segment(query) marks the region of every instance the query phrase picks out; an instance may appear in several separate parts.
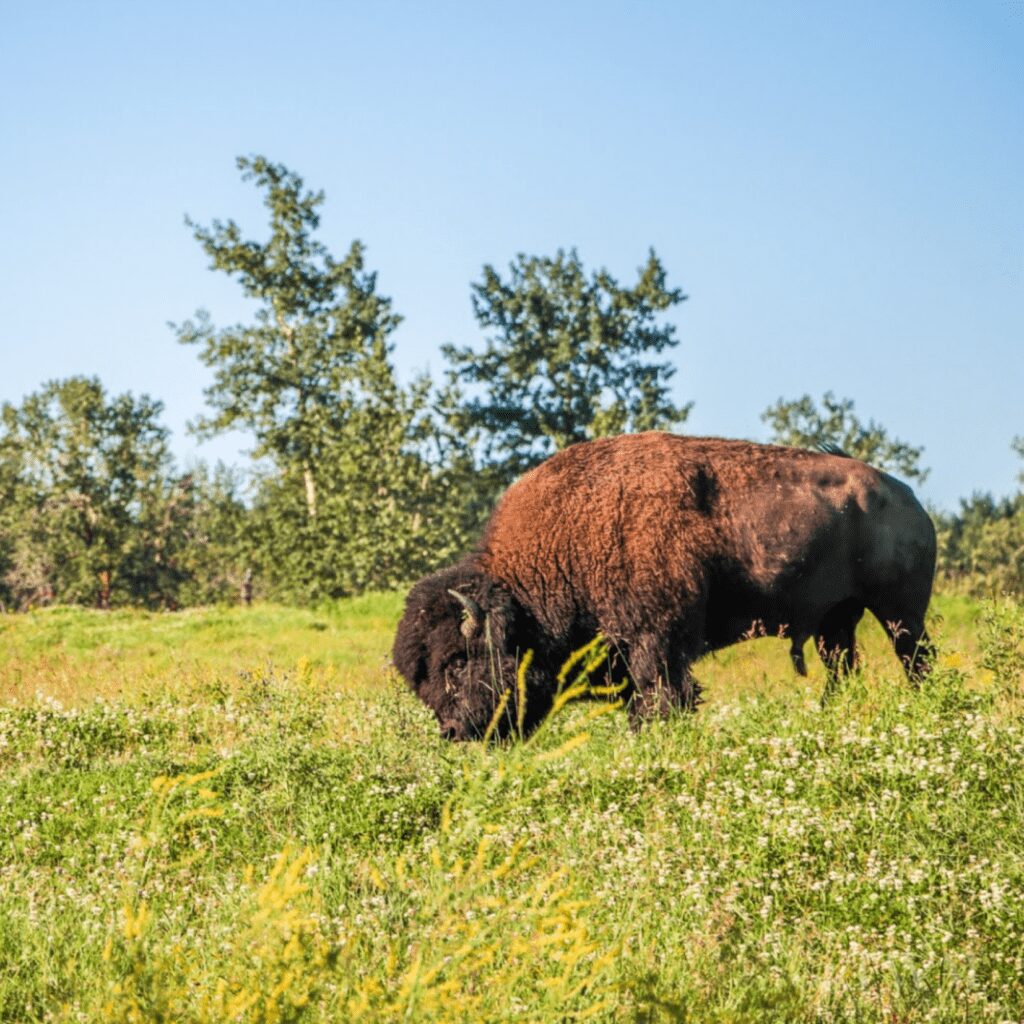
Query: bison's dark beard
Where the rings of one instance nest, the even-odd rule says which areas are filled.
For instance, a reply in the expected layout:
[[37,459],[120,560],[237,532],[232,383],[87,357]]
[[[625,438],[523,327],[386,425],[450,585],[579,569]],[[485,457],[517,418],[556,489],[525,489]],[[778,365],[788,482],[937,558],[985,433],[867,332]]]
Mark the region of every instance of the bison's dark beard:
[[507,656],[491,660],[484,666],[475,660],[458,669],[448,671],[444,691],[446,699],[434,708],[442,738],[454,741],[480,740],[486,736],[497,739],[531,735],[551,709],[553,698],[551,683],[544,675],[532,670],[526,674],[524,694],[519,692],[518,675],[519,664],[516,658]]

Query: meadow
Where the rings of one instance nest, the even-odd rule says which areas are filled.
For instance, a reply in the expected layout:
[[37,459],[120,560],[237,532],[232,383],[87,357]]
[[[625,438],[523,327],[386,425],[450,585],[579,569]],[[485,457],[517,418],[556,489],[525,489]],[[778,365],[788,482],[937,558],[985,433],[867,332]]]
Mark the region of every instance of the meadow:
[[446,745],[432,718],[387,667],[402,596],[380,593],[308,611],[265,605],[156,614],[53,608],[0,619],[0,1021],[218,1022],[381,1021],[994,1021],[1024,1020],[1024,701],[1024,609],[947,595],[934,599],[931,624],[941,651],[935,674],[918,690],[909,688],[877,625],[864,623],[864,666],[823,707],[820,665],[804,680],[793,675],[785,643],[760,639],[703,660],[697,668],[707,700],[698,712],[632,732],[622,711],[596,702],[569,702],[527,743]]

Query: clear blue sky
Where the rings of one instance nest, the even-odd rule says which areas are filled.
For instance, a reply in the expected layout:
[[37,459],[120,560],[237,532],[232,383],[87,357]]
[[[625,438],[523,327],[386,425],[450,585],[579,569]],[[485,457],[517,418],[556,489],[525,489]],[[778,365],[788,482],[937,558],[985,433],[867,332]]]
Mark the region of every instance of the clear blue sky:
[[165,326],[206,306],[219,324],[246,316],[236,286],[212,273],[182,220],[234,217],[255,237],[265,230],[257,193],[237,179],[234,156],[257,152],[287,164],[328,195],[321,236],[336,253],[358,237],[405,322],[395,336],[395,359],[404,375],[422,367],[441,374],[440,343],[478,343],[467,287],[484,263],[576,245],[584,262],[630,278],[652,244],[690,300],[678,309],[677,396],[695,401],[689,432],[765,438],[759,413],[776,399],[832,389],[909,442],[926,445],[927,498],[947,508],[975,488],[1010,493],[1019,467],[1009,440],[1024,431],[1024,4],[1020,0],[836,3],[621,2],[466,3],[16,3],[0,3],[0,279],[3,297],[1,399],[18,400],[48,378],[97,373],[111,390],[144,391],[163,400],[178,452],[237,460],[238,438],[196,447],[183,428],[201,409],[205,371]]

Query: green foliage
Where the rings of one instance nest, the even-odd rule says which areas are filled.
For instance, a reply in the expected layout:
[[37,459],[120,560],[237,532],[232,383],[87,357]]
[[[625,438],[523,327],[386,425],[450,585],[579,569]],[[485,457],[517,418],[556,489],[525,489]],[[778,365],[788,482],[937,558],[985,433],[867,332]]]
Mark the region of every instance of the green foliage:
[[236,161],[243,177],[265,192],[264,203],[270,211],[271,237],[264,243],[244,239],[236,222],[214,221],[209,229],[187,221],[215,268],[237,278],[245,294],[259,303],[255,325],[215,329],[205,311],[175,329],[181,343],[201,345],[200,359],[214,371],[214,380],[205,393],[215,415],[202,418],[195,427],[202,437],[239,426],[252,430],[257,440],[256,456],[271,456],[276,466],[301,473],[309,517],[316,517],[318,476],[324,449],[334,442],[352,410],[359,406],[367,387],[386,361],[388,337],[400,320],[390,309],[390,300],[376,293],[376,275],[365,271],[363,245],[354,241],[343,261],[337,261],[311,234],[318,226],[323,193],[303,192],[303,180],[285,167],[257,156]]
[[575,250],[557,252],[553,258],[518,255],[505,280],[490,264],[484,267],[482,280],[472,285],[474,311],[481,327],[490,332],[483,352],[447,345],[442,350],[452,365],[451,386],[469,385],[474,394],[464,401],[455,421],[462,431],[479,429],[486,462],[497,464],[504,483],[559,449],[596,436],[671,427],[684,421],[691,406],[672,404],[666,385],[675,371],[666,363],[649,362],[649,358],[677,345],[674,325],[660,322],[657,316],[685,300],[681,290],[667,288],[665,271],[653,250],[632,288],[623,287],[604,269],[588,275]]
[[20,449],[12,435],[10,424],[13,414],[5,407],[0,410],[0,495],[4,496],[0,503],[0,613],[5,612],[12,601],[11,587],[9,581],[15,563],[18,534],[22,526],[22,509],[28,502],[28,496],[22,491],[22,458]]
[[473,505],[460,490],[468,479],[461,462],[437,460],[429,383],[419,379],[407,390],[398,386],[387,340],[400,321],[389,299],[376,293],[376,275],[366,270],[363,246],[356,240],[340,262],[314,236],[324,195],[305,190],[300,176],[259,156],[237,160],[243,178],[262,190],[270,218],[270,237],[264,242],[246,240],[234,220],[203,227],[188,222],[215,269],[236,277],[246,295],[258,302],[254,324],[215,329],[205,311],[176,328],[180,342],[200,345],[200,359],[215,372],[206,394],[214,413],[195,424],[201,437],[239,426],[253,432],[260,464],[252,520],[245,542],[247,560],[273,593],[297,600],[314,600],[399,584],[463,550],[476,519]]
[[765,410],[761,417],[771,428],[770,442],[814,449],[822,445],[836,445],[850,455],[885,471],[907,479],[923,482],[929,472],[919,464],[923,449],[889,436],[884,427],[872,420],[864,425],[854,413],[854,402],[850,399],[836,398],[832,392],[826,392],[822,398],[820,410],[809,394],[792,401],[781,400]]
[[1024,676],[1024,605],[1007,598],[991,600],[984,603],[981,618],[980,643],[983,651],[982,666],[992,672],[1000,686],[1008,693],[1019,694]]
[[48,383],[16,407],[7,403],[0,414],[0,475],[6,476],[10,499],[0,520],[0,559],[4,560],[3,591],[15,607],[58,601],[109,607],[116,602],[163,606],[179,604],[185,587],[196,577],[192,563],[209,558],[209,537],[198,528],[210,505],[202,473],[176,475],[168,449],[168,431],[160,422],[162,403],[129,394],[108,397],[97,378],[76,377]]
[[173,511],[181,525],[178,543],[174,551],[173,576],[168,573],[168,603],[178,607],[238,600],[244,576],[251,561],[248,554],[249,512],[241,497],[242,485],[240,473],[220,463],[211,470],[205,464],[199,463],[180,476],[176,496],[180,506],[164,512],[165,518]]
[[435,445],[434,424],[427,407],[429,396],[426,382],[418,382],[405,392],[398,387],[389,369],[384,366],[372,391],[349,416],[321,453],[318,474],[318,515],[311,519],[297,479],[297,466],[261,477],[250,521],[251,562],[276,595],[301,602],[316,601],[365,591],[392,588],[455,559],[464,550],[479,521],[478,502],[473,493],[472,463],[468,456],[431,457],[431,447]]
[[[935,683],[909,689],[879,631],[866,637],[866,671],[821,709],[816,683],[793,679],[784,642],[759,640],[701,663],[709,702],[699,711],[632,733],[622,713],[593,715],[601,705],[567,707],[528,743],[444,745],[423,706],[379,669],[400,609],[396,594],[336,603],[322,620],[339,634],[310,632],[314,613],[266,607],[159,615],[63,610],[5,620],[1,680],[11,651],[38,650],[38,677],[0,710],[0,1018],[11,1020],[345,1021],[742,1021],[1014,1021],[1023,1015],[1024,808],[1018,796],[1024,741],[1018,701],[973,665],[973,648],[943,653]],[[119,644],[122,695],[96,702],[75,686],[75,702],[62,706],[46,695],[56,679],[45,667],[58,623],[66,638]],[[172,667],[156,682],[143,656],[176,630],[188,634],[215,678],[191,677]],[[247,621],[251,649],[274,647],[280,664],[258,670],[223,647]],[[303,661],[313,636],[325,658],[363,653],[343,666]],[[948,626],[980,612],[975,603],[961,597],[949,604]],[[45,625],[48,637],[18,638]]]
[[975,494],[970,500],[962,500],[959,514],[937,516],[938,554],[938,571],[946,584],[978,596],[1007,594],[1024,595],[1024,496],[1019,495],[997,501],[987,494]]
[[[936,515],[938,545],[938,572],[945,585],[977,596],[1024,595],[1024,492],[997,501],[989,494],[976,493],[969,499],[962,499],[959,513]],[[1012,448],[1024,458],[1024,439],[1014,438]],[[1019,478],[1024,484],[1024,471]]]

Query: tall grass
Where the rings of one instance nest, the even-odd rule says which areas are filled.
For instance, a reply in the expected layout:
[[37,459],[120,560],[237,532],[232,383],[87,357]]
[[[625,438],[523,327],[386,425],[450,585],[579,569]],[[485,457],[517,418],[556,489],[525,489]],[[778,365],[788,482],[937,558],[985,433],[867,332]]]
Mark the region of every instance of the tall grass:
[[335,1021],[684,1021],[1015,1021],[1024,1017],[1024,904],[1024,801],[1020,784],[1024,746],[1015,640],[1024,615],[1017,606],[938,605],[948,620],[938,672],[917,692],[903,682],[894,658],[869,636],[867,666],[822,708],[818,673],[809,683],[793,678],[784,645],[761,640],[699,667],[709,700],[701,711],[632,733],[623,714],[570,701],[529,743],[447,745],[426,711],[382,668],[398,600],[380,599],[369,608],[301,613],[265,608],[250,620],[248,650],[225,663],[215,635],[244,630],[236,612],[195,613],[176,652],[162,638],[174,617],[140,615],[123,625],[116,682],[87,675],[82,694],[48,691],[49,667],[112,626],[101,614],[60,612],[67,646],[39,644],[38,633],[53,626],[30,617],[4,620],[5,670],[19,672],[17,695],[0,709],[0,1020]]

